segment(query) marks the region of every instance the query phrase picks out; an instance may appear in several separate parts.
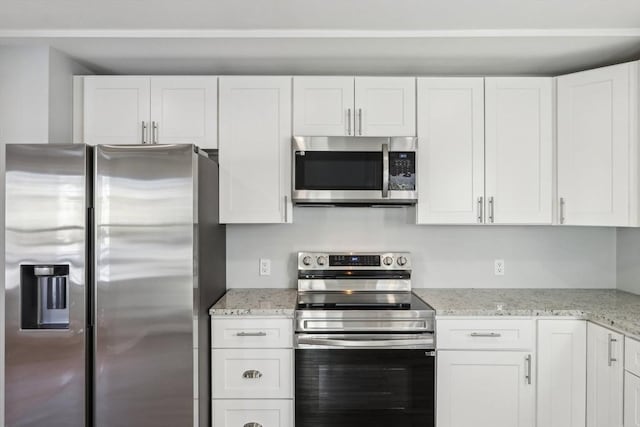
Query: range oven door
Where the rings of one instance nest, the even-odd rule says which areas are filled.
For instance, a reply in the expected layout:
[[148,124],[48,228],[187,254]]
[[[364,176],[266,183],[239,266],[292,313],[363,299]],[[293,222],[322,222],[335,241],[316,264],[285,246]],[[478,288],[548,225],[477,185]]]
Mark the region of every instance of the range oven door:
[[397,138],[313,137],[293,137],[293,185],[292,194],[294,202],[311,204],[358,203],[385,204],[383,203],[409,204],[416,203],[416,138]]
[[298,343],[295,353],[295,365],[296,427],[435,427],[435,351],[428,349],[418,349],[419,345],[397,341],[398,345],[382,340],[351,340],[343,336],[337,340],[329,338],[317,340],[319,345]]

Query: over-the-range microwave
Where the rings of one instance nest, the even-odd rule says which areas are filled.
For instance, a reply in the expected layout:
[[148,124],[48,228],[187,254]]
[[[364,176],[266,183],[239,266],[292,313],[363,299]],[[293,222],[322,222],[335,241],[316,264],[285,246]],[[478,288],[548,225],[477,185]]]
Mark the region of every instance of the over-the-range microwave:
[[417,139],[413,137],[320,137],[294,136],[292,143],[292,200],[297,204],[360,205],[408,205],[415,204],[417,200],[416,160],[417,150]]

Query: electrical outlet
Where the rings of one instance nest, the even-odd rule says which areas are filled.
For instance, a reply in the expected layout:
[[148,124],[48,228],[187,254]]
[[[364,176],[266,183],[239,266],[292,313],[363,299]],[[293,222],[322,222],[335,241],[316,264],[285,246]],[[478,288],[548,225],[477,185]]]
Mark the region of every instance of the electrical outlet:
[[259,261],[259,271],[261,276],[269,276],[271,273],[271,260],[262,258]]
[[496,259],[494,262],[494,274],[497,276],[503,276],[505,273],[505,261],[501,259]]

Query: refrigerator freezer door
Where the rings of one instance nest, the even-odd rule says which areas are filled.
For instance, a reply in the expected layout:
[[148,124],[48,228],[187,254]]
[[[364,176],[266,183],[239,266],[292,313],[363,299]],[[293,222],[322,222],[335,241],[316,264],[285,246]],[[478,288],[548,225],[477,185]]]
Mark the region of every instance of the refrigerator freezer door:
[[98,146],[95,150],[95,273],[96,277],[95,394],[95,427],[123,427],[138,426],[171,427],[194,425],[194,301],[195,270],[194,265],[194,223],[196,156],[191,145],[151,145],[147,146]]
[[5,423],[6,427],[85,427],[87,346],[86,311],[87,213],[89,184],[86,177],[90,148],[81,145],[6,145],[6,260],[5,279],[6,295],[5,304],[6,364]]

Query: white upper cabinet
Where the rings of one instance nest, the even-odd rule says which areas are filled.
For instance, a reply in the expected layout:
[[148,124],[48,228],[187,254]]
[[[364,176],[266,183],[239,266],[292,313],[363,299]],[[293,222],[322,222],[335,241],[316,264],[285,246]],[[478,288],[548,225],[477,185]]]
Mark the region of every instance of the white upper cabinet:
[[291,77],[273,77],[269,76],[253,77],[238,76],[234,77],[221,77],[219,83],[219,116],[220,120],[219,151],[220,179],[220,222],[225,223],[276,223],[291,222],[291,127]]
[[633,62],[557,77],[558,113],[558,202],[560,209],[560,222],[569,225],[616,226],[638,226],[638,62]]
[[486,183],[487,223],[506,224],[551,224],[553,216],[553,78],[548,78],[485,78],[486,149]]
[[217,77],[180,77],[151,77],[151,142],[162,144],[191,143],[206,149],[217,149]]
[[354,77],[294,77],[294,97],[293,101],[294,107],[294,135],[305,136],[354,136]]
[[217,77],[184,76],[168,77],[128,76],[90,76],[84,78],[83,142],[93,145],[102,144],[169,144],[184,143],[197,145],[201,148],[212,149],[217,148]]
[[294,135],[306,136],[416,136],[415,122],[415,78],[409,77],[294,77]]
[[537,426],[542,427],[585,427],[586,395],[587,323],[583,320],[570,320],[538,320],[538,353]]
[[355,131],[357,136],[416,136],[416,79],[411,77],[357,77],[355,81]]
[[589,322],[587,332],[587,427],[623,427],[623,388],[624,368],[623,335]]
[[420,224],[470,224],[483,222],[484,182],[484,78],[419,78],[417,84],[417,133],[419,140],[417,161],[418,187],[417,221]]
[[84,133],[83,142],[93,145],[102,144],[116,144],[123,145],[149,143],[150,139],[149,119],[150,113],[150,81],[148,77],[140,76],[90,76],[84,78]]

